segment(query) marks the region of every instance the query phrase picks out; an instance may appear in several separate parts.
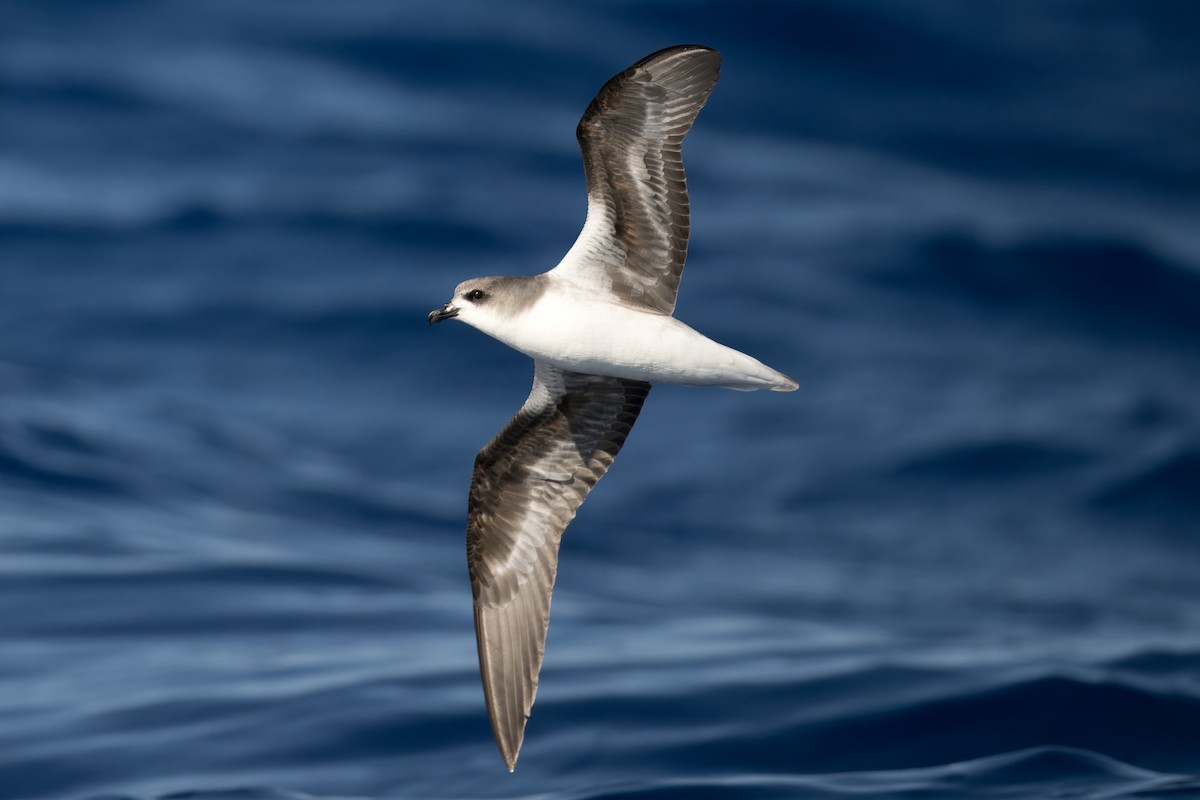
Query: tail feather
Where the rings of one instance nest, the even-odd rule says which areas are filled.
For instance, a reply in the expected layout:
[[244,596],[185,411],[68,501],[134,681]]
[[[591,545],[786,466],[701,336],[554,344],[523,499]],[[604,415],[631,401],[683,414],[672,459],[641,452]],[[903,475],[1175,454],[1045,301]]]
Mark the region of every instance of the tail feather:
[[798,383],[793,379],[783,374],[777,372],[777,376],[781,379],[780,383],[769,388],[773,391],[791,392],[798,390]]
[[753,391],[765,389],[773,391],[789,392],[798,390],[798,383],[787,375],[756,362],[762,368],[755,373],[734,380],[715,382],[718,387],[741,391]]

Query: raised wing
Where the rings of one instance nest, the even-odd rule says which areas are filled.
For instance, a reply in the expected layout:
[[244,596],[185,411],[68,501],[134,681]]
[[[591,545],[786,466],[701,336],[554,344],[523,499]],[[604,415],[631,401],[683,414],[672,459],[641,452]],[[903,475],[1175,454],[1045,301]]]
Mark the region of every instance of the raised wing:
[[650,388],[650,383],[568,372],[536,361],[534,384],[529,398],[503,430],[480,452],[476,460],[469,500],[467,532],[467,556],[473,591],[477,640],[485,698],[496,742],[510,771],[514,768],[536,692],[543,655],[561,534],[593,486],[607,471],[636,420]]
[[672,314],[686,255],[689,232],[689,203],[680,145],[719,77],[720,56],[716,51],[697,45],[683,45],[656,52],[606,82],[586,110],[577,129],[587,179],[588,209],[586,224],[574,246],[554,272],[578,284],[612,293],[617,302],[665,314]]

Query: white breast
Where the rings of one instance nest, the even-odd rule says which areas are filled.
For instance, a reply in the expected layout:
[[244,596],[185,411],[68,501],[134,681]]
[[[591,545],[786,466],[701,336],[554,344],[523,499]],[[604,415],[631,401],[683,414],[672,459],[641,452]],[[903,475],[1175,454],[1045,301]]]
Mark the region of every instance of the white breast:
[[534,305],[493,333],[497,338],[534,359],[576,372],[641,380],[754,389],[791,381],[753,358],[713,341],[670,316],[638,311],[618,304],[594,301],[572,287],[553,286]]

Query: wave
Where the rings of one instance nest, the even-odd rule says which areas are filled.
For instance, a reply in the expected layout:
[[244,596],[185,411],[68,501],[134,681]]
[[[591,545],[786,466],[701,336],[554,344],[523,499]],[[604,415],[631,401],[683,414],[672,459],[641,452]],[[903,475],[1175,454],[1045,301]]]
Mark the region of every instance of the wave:
[[1191,447],[1177,450],[1163,456],[1129,475],[1109,485],[1095,496],[1094,505],[1098,510],[1191,524],[1200,512],[1200,448]]
[[1044,747],[933,767],[901,771],[845,773],[826,775],[744,775],[711,780],[672,779],[618,789],[572,795],[572,800],[666,800],[700,798],[715,800],[746,798],[832,798],[855,797],[888,798],[972,798],[1068,796],[1078,798],[1100,798],[1180,796],[1186,791],[1200,790],[1200,779],[1141,770],[1097,753],[1070,748]]
[[[918,769],[949,761],[965,762],[1001,753],[1060,747],[1095,752],[1151,770],[1173,773],[1200,773],[1200,754],[1192,744],[1200,739],[1200,692],[1169,676],[1150,680],[1123,666],[1013,673],[984,670],[958,671],[881,666],[799,681],[705,685],[684,691],[541,699],[535,730],[574,730],[586,719],[594,735],[628,768],[668,764],[678,773],[710,763],[740,773],[847,772]],[[553,758],[561,748],[573,746],[534,738],[526,745],[541,758]],[[632,719],[642,720],[634,737],[627,734]]]
[[133,490],[119,475],[115,466],[115,453],[110,453],[106,446],[77,431],[61,426],[37,422],[5,424],[0,419],[0,479],[49,493],[124,496]]
[[[968,800],[975,798],[1071,797],[1080,800],[1118,800],[1122,798],[1180,798],[1200,795],[1200,778],[1140,769],[1095,752],[1065,747],[1040,747],[967,761],[910,770],[823,774],[741,774],[718,777],[676,777],[664,779],[602,781],[586,789],[556,793],[561,800],[819,800],[859,797],[902,800]],[[81,800],[352,800],[344,796],[318,795],[274,787],[246,787],[209,790],[199,789],[152,795],[105,794],[87,797]],[[510,797],[541,798],[548,796],[539,792],[530,794],[505,794]]]
[[993,246],[964,233],[944,233],[921,240],[900,268],[887,268],[868,276],[877,284],[908,293],[953,298],[987,312],[1024,313],[1055,324],[1074,323],[1109,338],[1131,334],[1170,334],[1200,341],[1200,273],[1161,257],[1145,246],[1122,240],[1099,240],[1045,236],[1006,246]]
[[971,690],[831,720],[814,732],[798,729],[790,733],[806,761],[836,764],[848,769],[860,769],[868,765],[908,768],[943,759],[970,760],[994,753],[1050,746],[1065,746],[1102,753],[1155,770],[1200,772],[1200,755],[1190,743],[1200,740],[1200,697],[1151,688],[1110,675],[1095,679],[1048,673],[992,688]]
[[1132,653],[1110,660],[1107,665],[1110,669],[1119,670],[1142,676],[1189,678],[1195,681],[1200,675],[1200,651],[1153,648],[1144,648]]
[[931,449],[906,460],[897,467],[897,474],[903,477],[918,477],[955,481],[970,480],[1043,479],[1048,474],[1085,465],[1093,460],[1090,454],[1069,446],[1030,440],[998,439],[994,440],[959,443]]
[[350,235],[369,241],[402,245],[409,250],[452,247],[460,251],[494,253],[511,249],[511,242],[505,239],[497,227],[487,228],[459,220],[417,216],[398,208],[374,212],[311,208],[288,210],[223,207],[219,204],[196,202],[155,208],[120,218],[91,213],[87,208],[49,211],[37,215],[17,214],[8,220],[0,219],[0,241],[43,240],[84,242],[134,239],[151,234],[209,234],[220,231],[254,230],[303,231],[307,234]]
[[201,303],[163,310],[124,309],[116,313],[95,313],[74,325],[77,333],[95,336],[109,336],[149,342],[191,340],[203,343],[222,342],[256,342],[265,338],[289,341],[348,337],[370,342],[379,339],[394,340],[397,335],[424,322],[424,313],[414,305],[407,315],[403,309],[383,302],[336,306],[330,304],[316,309],[293,309],[277,305],[244,301]]
[[[1146,649],[1075,670],[1008,671],[879,665],[862,666],[799,680],[755,680],[740,669],[681,691],[671,670],[621,696],[599,696],[595,675],[560,670],[539,703],[523,763],[507,797],[537,785],[539,794],[586,800],[617,798],[945,797],[1182,797],[1199,788],[1200,686],[1182,690],[1178,677],[1194,675],[1200,653]],[[350,765],[377,764],[381,773],[366,785],[405,787],[406,772],[422,775],[403,797],[494,796],[499,767],[491,750],[477,693],[454,689],[474,682],[470,661],[400,657],[407,667],[350,670],[332,681],[323,671],[286,670],[270,681],[231,674],[223,683],[110,704],[91,702],[75,737],[105,737],[136,730],[133,753],[156,750],[158,740],[172,741],[172,753],[202,753],[212,775],[237,775],[245,788],[138,796],[261,800],[308,797],[290,789],[345,785],[360,791],[364,783],[311,772],[318,766],[349,776]],[[20,752],[8,764],[13,785],[42,786],[46,780]],[[167,785],[173,768],[196,770],[192,757],[164,755],[153,785]],[[449,758],[458,753],[472,768],[438,776],[424,762]],[[277,775],[287,769],[291,788],[245,778]],[[689,656],[689,673],[705,671]],[[613,781],[615,764],[626,778]]]

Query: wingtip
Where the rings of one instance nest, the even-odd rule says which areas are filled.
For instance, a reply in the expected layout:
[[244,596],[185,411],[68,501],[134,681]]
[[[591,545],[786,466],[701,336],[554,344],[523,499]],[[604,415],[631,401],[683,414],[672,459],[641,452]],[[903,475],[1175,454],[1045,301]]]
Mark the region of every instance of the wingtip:
[[523,743],[523,724],[521,729],[516,732],[517,739],[515,745],[505,737],[494,729],[496,742],[501,757],[509,773],[514,773],[519,756],[521,746]]
[[523,743],[525,723],[529,717],[524,717],[516,728],[505,728],[494,724],[493,729],[498,750],[509,773],[514,773]]

